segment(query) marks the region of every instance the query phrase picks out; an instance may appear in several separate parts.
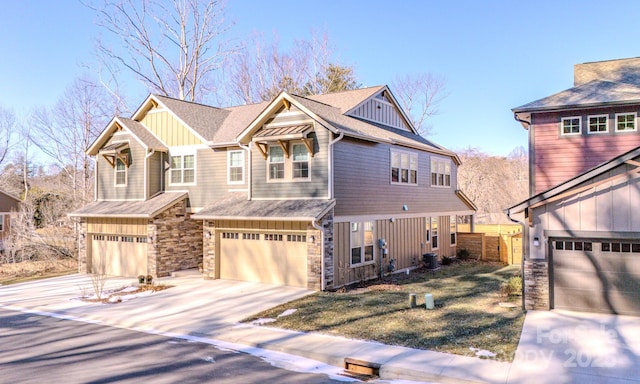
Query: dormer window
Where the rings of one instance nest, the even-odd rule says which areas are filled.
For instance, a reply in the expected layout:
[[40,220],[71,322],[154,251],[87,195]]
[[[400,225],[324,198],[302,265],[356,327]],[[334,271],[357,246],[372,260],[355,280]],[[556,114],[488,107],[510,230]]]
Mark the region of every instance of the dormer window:
[[308,178],[309,176],[309,156],[307,148],[304,144],[300,143],[301,144],[293,144],[292,148],[293,156],[292,164],[293,170],[293,179]]
[[115,185],[118,186],[126,186],[127,184],[127,167],[125,163],[121,158],[117,158],[116,160],[115,173]]
[[275,146],[271,145],[273,146],[269,146],[269,156],[268,160],[269,166],[269,180],[280,180],[285,178],[285,160],[284,153],[283,149],[279,146]]

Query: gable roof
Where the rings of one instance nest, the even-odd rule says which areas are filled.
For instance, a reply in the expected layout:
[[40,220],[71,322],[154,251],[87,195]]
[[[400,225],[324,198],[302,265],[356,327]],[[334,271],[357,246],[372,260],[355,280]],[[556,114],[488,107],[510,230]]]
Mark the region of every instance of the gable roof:
[[353,90],[316,95],[307,96],[307,98],[338,108],[343,114],[355,108],[363,102],[370,98],[372,96],[385,89],[385,86],[375,86]]
[[86,153],[93,156],[97,154],[104,144],[115,131],[120,127],[127,130],[144,148],[162,151],[168,151],[167,147],[145,127],[140,123],[134,120],[122,117],[114,117],[111,121],[94,142],[87,148]]
[[0,194],[1,194],[14,200],[18,202],[22,202],[22,199],[8,192],[1,190],[0,189]]
[[594,167],[554,187],[530,197],[526,200],[515,205],[505,210],[505,213],[512,214],[521,212],[534,205],[540,205],[561,194],[567,192],[581,184],[587,181],[612,170],[628,161],[640,156],[640,146],[619,156]]
[[212,141],[216,133],[230,113],[228,110],[187,101],[175,99],[158,95],[152,95],[171,112],[206,141]]
[[640,86],[634,84],[597,80],[596,80],[570,88],[552,95],[523,105],[512,109],[513,113],[550,111],[597,106],[610,105],[631,104],[640,102]]

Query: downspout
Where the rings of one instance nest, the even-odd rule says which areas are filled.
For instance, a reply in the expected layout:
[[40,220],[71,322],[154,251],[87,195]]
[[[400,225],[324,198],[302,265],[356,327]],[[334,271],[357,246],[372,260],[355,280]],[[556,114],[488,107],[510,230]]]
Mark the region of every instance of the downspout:
[[522,248],[523,246],[522,255],[521,267],[522,289],[521,293],[522,297],[522,303],[521,303],[523,312],[525,309],[525,279],[524,270],[525,256],[528,255],[529,249],[529,244],[528,227],[526,224],[511,217],[510,209],[507,209],[505,212],[510,221],[511,221],[522,226],[523,241]]
[[248,155],[248,164],[246,168],[247,170],[247,183],[248,193],[247,200],[251,200],[252,196],[251,179],[252,181],[251,174],[252,164],[251,147],[251,143],[250,141],[249,145],[243,145],[239,142],[238,144],[241,148],[247,151]]
[[321,225],[316,222],[316,220],[312,220],[311,223],[314,228],[320,231],[321,256],[321,291],[325,291],[326,287],[325,274],[325,254],[324,235],[324,231]]
[[149,188],[149,181],[147,175],[149,166],[148,161],[149,163],[149,158],[155,153],[155,149],[152,148],[150,152],[146,155],[145,154],[145,159],[144,180],[144,196],[145,200],[147,200],[149,196],[148,190]]
[[331,141],[330,140],[328,151],[329,151],[328,172],[328,178],[329,176],[328,185],[328,198],[333,200],[334,196],[334,189],[333,160],[334,162],[333,155],[333,146],[344,137],[344,132],[340,130],[338,137]]

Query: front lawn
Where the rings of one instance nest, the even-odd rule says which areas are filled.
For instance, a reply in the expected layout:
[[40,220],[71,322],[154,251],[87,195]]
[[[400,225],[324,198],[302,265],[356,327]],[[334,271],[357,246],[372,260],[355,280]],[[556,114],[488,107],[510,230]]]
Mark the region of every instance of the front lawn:
[[[442,267],[436,271],[424,271],[397,275],[338,292],[320,292],[258,314],[246,321],[251,321],[261,318],[277,319],[268,325],[305,332],[315,332],[381,342],[387,344],[471,356],[475,356],[478,349],[495,353],[495,360],[512,361],[518,343],[524,320],[524,313],[520,308],[520,297],[512,298],[515,308],[504,307],[498,303],[508,300],[500,296],[500,285],[518,272],[518,267],[508,267],[494,263],[466,262]],[[431,293],[435,299],[436,309],[425,310],[424,293]],[[409,293],[417,294],[418,308],[410,308]],[[285,311],[296,309],[293,314],[277,317]]]
[[15,263],[0,264],[0,286],[25,282],[34,280],[43,279],[76,273],[78,272],[77,261],[73,259],[57,259],[55,260],[33,261],[26,261]]

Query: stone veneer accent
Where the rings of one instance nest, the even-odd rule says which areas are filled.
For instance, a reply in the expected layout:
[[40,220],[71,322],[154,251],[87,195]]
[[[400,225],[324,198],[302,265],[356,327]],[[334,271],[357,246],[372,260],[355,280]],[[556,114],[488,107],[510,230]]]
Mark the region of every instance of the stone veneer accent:
[[[322,290],[322,246],[324,250],[325,261],[324,265],[325,269],[325,281],[326,287],[333,287],[333,209],[320,220],[320,224],[325,237],[321,236],[321,231],[317,229],[310,222],[307,229],[307,288],[314,290]],[[320,243],[324,238],[324,244]],[[314,242],[310,241],[313,236]]]
[[78,243],[78,273],[82,274],[86,274],[90,272],[91,265],[90,264],[90,260],[87,259],[87,243],[88,239],[87,228],[87,223],[86,218],[81,218],[79,225],[80,227]]
[[528,310],[550,310],[549,270],[548,261],[544,260],[526,260],[524,266],[525,299],[525,308]]
[[211,220],[204,220],[202,237],[203,247],[203,271],[202,271],[204,279],[216,279],[216,242],[215,221]]
[[172,272],[187,269],[197,268],[202,261],[203,250],[202,235],[202,221],[190,219],[191,214],[186,211],[186,200],[181,200],[149,221],[148,228],[148,273],[156,277],[168,276]]

